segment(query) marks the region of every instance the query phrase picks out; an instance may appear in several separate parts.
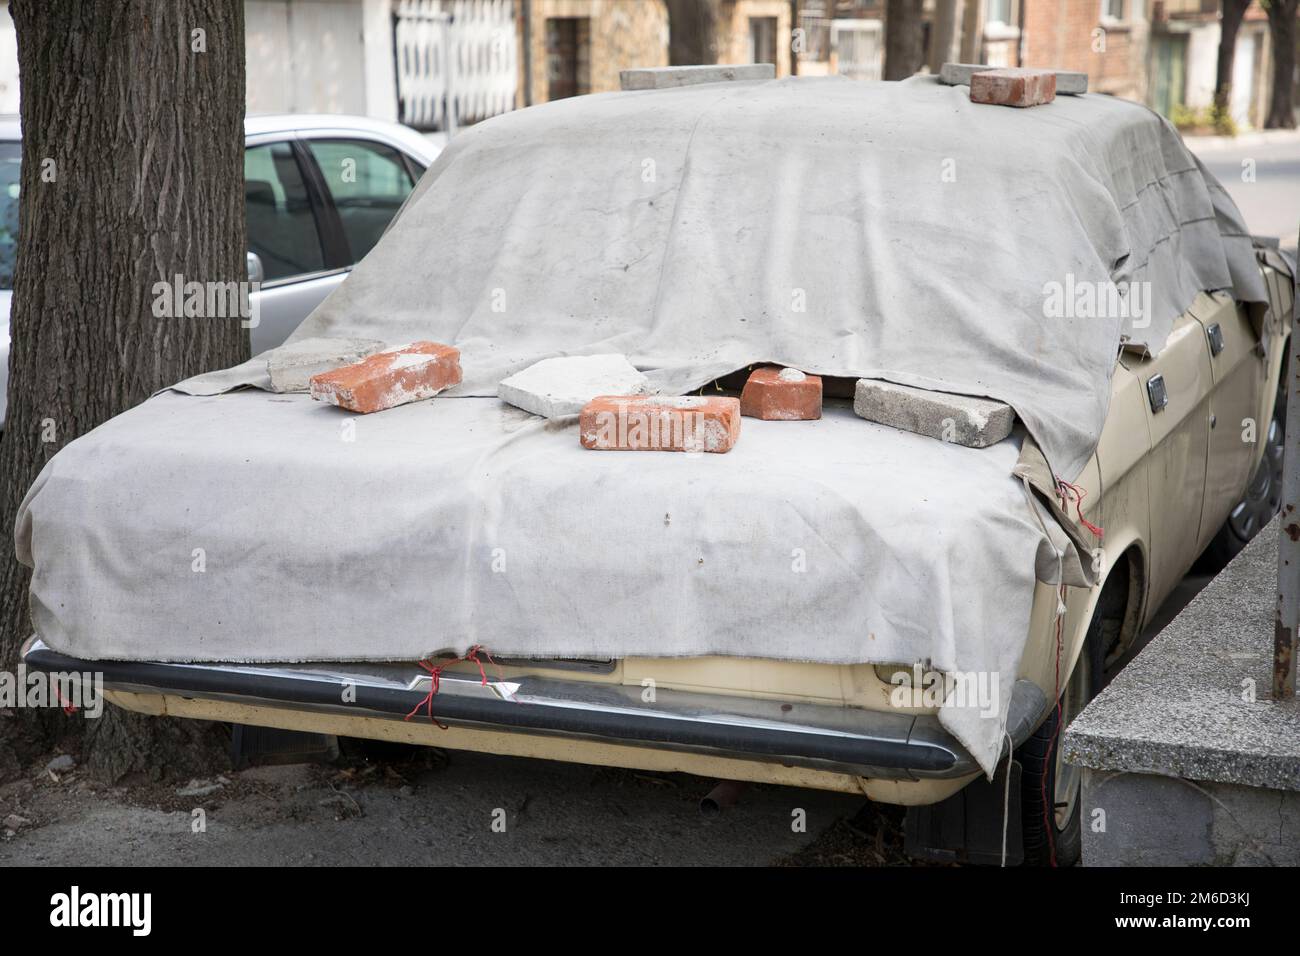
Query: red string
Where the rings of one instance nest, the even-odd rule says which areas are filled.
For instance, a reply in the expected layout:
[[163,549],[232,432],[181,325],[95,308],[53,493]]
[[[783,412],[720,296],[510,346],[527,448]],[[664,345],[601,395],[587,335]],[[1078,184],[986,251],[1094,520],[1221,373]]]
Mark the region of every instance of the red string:
[[78,708],[74,703],[65,700],[60,690],[56,686],[55,691],[56,696],[66,716],[70,716],[76,712]]
[[[1056,723],[1047,755],[1047,763],[1054,763],[1061,730],[1061,721],[1062,713],[1060,683],[1060,663],[1062,648],[1062,637],[1063,613],[1056,616],[1055,631],[1056,646],[1055,663],[1055,677]],[[1045,831],[1049,845],[1050,867],[1057,867],[1052,821],[1055,811],[1055,792],[1050,807],[1047,798],[1046,786],[1048,775],[1046,766],[1041,776],[1040,792],[1043,809],[1043,819]],[[1060,587],[1060,600],[1063,605],[1066,595],[1066,588],[1063,583]]]
[[482,684],[486,686],[488,679],[482,663],[477,656],[481,651],[501,676],[501,671],[489,652],[480,645],[473,645],[464,656],[450,659],[434,664],[427,660],[416,661],[418,665],[427,671],[431,676],[430,689],[423,699],[405,716],[404,720],[409,720],[424,707],[430,720],[444,730],[449,728],[434,716],[432,710],[433,699],[439,691],[441,674],[447,668],[461,662],[472,662],[478,667]]
[[1058,493],[1062,500],[1064,509],[1068,512],[1068,505],[1070,500],[1074,501],[1076,513],[1080,523],[1099,539],[1103,537],[1104,532],[1102,528],[1089,522],[1082,513],[1082,501],[1086,496],[1086,492],[1074,484],[1058,479]]

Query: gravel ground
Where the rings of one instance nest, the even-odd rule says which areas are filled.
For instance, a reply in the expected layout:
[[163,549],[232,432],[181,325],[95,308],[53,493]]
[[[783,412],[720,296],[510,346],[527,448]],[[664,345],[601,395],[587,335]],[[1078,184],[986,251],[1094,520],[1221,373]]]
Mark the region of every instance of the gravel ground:
[[[322,865],[326,864],[593,865],[906,865],[901,849],[901,811],[853,797],[816,791],[753,785],[737,805],[712,816],[702,815],[697,804],[712,782],[684,775],[649,774],[523,759],[412,748],[371,760],[354,759],[342,765],[297,765],[255,768],[205,780],[165,784],[127,781],[115,788],[98,784],[75,769],[58,773],[45,768],[52,755],[18,780],[0,786],[0,865]],[[798,817],[807,821],[804,833],[793,826]]]

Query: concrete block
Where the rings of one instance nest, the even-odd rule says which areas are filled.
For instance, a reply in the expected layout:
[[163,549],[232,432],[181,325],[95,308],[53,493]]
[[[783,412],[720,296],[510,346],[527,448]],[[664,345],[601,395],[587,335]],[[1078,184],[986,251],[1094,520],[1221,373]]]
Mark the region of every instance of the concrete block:
[[[972,64],[946,63],[941,66],[939,78],[943,84],[969,86],[972,74],[998,69],[988,65]],[[1056,78],[1056,94],[1061,95],[1078,95],[1088,92],[1088,77],[1086,73],[1060,70],[1051,70]]]
[[582,409],[579,422],[579,438],[585,448],[597,450],[638,450],[725,453],[735,445],[740,433],[740,403],[736,398],[717,396],[690,396],[676,397],[654,396],[602,396],[594,399]]
[[383,349],[384,342],[377,340],[345,338],[313,337],[284,344],[267,353],[267,366],[273,392],[308,392],[310,379],[315,375],[352,364]]
[[972,75],[970,85],[970,101],[974,103],[1024,108],[1051,103],[1055,97],[1055,76],[1051,71],[1010,68],[978,72]]
[[622,355],[609,354],[589,356],[560,357],[542,360],[503,380],[498,387],[498,395],[502,400],[531,413],[548,418],[577,414],[595,397],[605,395],[638,395],[647,392],[649,380]]
[[879,380],[861,379],[856,384],[854,411],[860,416],[874,422],[969,447],[987,447],[1005,439],[1011,432],[1015,419],[1014,411],[1009,405],[988,399],[919,389]]
[[1085,769],[1083,787],[1083,861],[1086,866],[1295,866],[1300,864],[1300,792],[1164,776],[1157,773],[1114,772]]
[[722,82],[745,82],[770,80],[775,78],[775,66],[771,64],[745,64],[741,65],[708,65],[629,69],[620,72],[621,88],[626,91],[670,88]]
[[741,415],[766,420],[791,421],[820,419],[822,414],[822,382],[820,376],[812,376],[793,368],[766,367],[753,370],[744,387],[740,399]]
[[448,345],[429,342],[416,342],[406,346],[372,355],[354,364],[314,376],[310,381],[311,398],[364,414],[431,397],[462,380],[458,349]]

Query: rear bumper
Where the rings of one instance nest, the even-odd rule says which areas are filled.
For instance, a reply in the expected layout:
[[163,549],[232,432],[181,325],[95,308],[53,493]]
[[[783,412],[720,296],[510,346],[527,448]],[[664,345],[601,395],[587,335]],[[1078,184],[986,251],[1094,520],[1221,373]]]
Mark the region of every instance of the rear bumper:
[[[968,776],[980,769],[963,747],[931,716],[660,689],[647,702],[640,687],[538,677],[507,679],[443,672],[431,712],[443,724],[591,740],[772,763],[878,779],[905,780],[947,779]],[[422,705],[430,689],[431,675],[414,664],[312,664],[278,665],[194,664],[80,660],[63,655],[35,639],[23,655],[27,668],[52,672],[101,674],[105,690],[247,703],[290,710],[331,713],[382,720],[403,720],[418,707],[414,720],[430,719]],[[1016,744],[1029,735],[1046,709],[1045,695],[1030,681],[1017,681],[1010,706],[1009,729]]]

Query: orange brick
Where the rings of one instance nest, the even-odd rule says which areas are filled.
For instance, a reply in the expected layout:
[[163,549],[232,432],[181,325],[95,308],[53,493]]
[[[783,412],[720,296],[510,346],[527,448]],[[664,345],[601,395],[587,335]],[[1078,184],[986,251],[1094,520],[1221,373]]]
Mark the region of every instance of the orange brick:
[[773,367],[765,367],[753,370],[744,387],[740,399],[740,409],[743,416],[766,420],[783,421],[812,420],[820,419],[822,414],[822,382],[819,376],[808,375],[796,369]]
[[660,396],[603,396],[592,399],[581,411],[579,425],[580,441],[585,448],[601,450],[649,450],[726,453],[738,440],[740,429],[740,402],[735,398],[715,396],[664,397]]
[[311,398],[360,413],[369,413],[428,398],[461,382],[460,353],[455,347],[422,340],[397,349],[374,354],[356,363],[313,376],[310,380]]
[[1056,80],[1054,71],[1019,68],[1006,68],[977,72],[971,76],[970,99],[974,103],[1011,106],[1021,108],[1049,103],[1055,98]]

